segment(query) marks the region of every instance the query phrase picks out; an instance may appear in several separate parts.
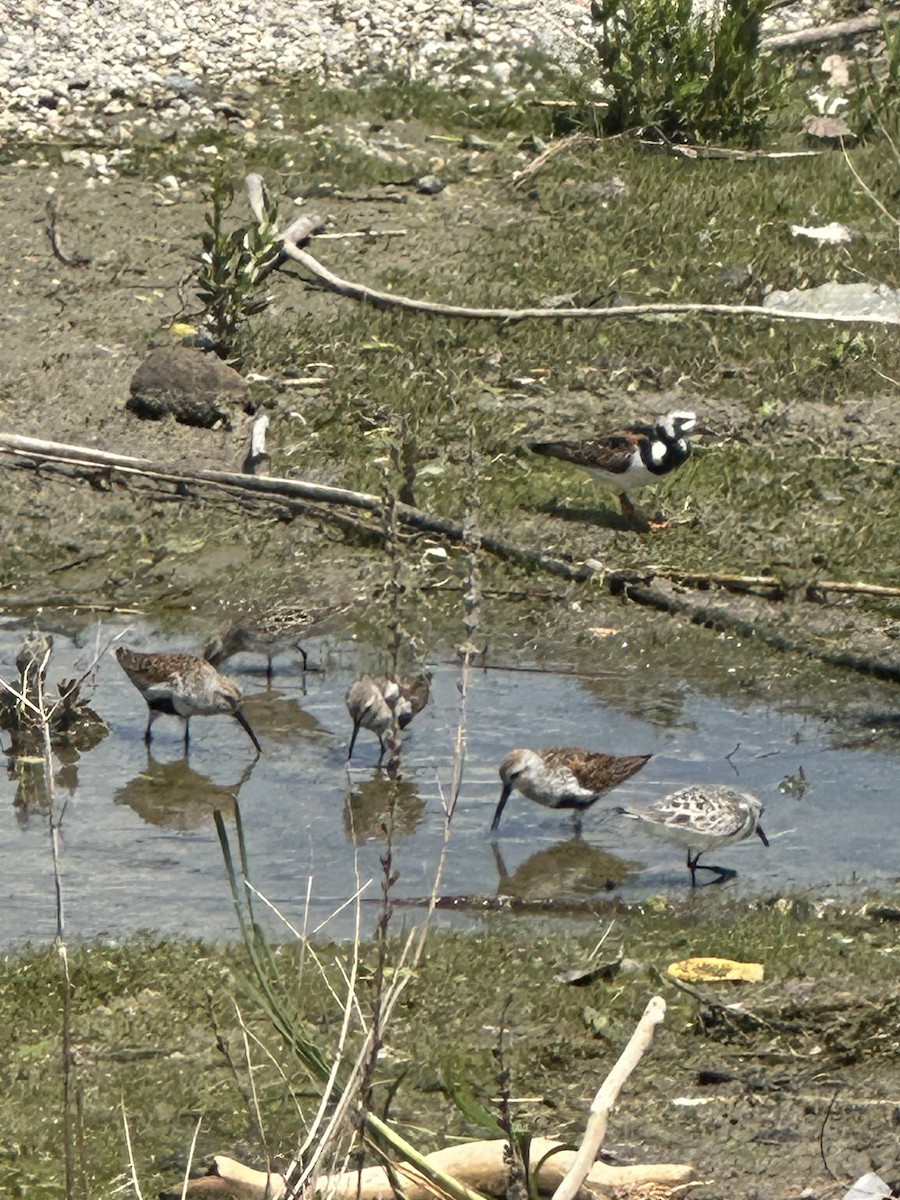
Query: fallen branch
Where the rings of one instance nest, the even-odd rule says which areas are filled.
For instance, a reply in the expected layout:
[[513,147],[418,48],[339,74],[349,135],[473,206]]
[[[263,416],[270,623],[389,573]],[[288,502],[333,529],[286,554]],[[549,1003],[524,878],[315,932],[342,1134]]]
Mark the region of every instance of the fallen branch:
[[[323,506],[344,506],[379,514],[382,506],[381,496],[274,476],[256,476],[216,470],[185,471],[156,464],[149,460],[107,452],[88,447],[0,433],[0,451],[5,450],[21,459],[42,464],[71,466],[81,464],[141,477],[162,480],[181,486],[213,486],[241,494],[253,493],[265,499],[311,501]],[[556,558],[518,546],[496,535],[480,534],[480,547],[507,560],[542,569],[570,580],[586,579],[596,572],[594,567]],[[463,543],[466,535],[462,523],[430,513],[410,505],[396,504],[398,519],[407,527],[442,535],[453,543]],[[322,515],[330,515],[324,507],[319,510]],[[341,513],[337,519],[345,521],[346,517]]]
[[774,320],[831,322],[858,324],[900,324],[900,319],[886,312],[861,315],[786,310],[754,305],[736,305],[701,303],[623,305],[619,306],[560,309],[547,307],[527,308],[477,308],[424,301],[385,291],[343,279],[332,272],[307,251],[302,249],[284,234],[282,244],[284,254],[304,267],[320,282],[339,295],[381,308],[397,307],[434,316],[462,319],[512,322],[528,319],[548,320],[575,319],[603,320],[636,318],[652,316],[684,316],[688,315],[758,317]]
[[579,145],[586,142],[594,140],[590,135],[582,132],[576,132],[552,144],[521,170],[513,174],[513,187],[518,188],[546,164]]
[[[673,567],[647,568],[647,572],[693,587],[711,584],[734,590],[745,590],[753,588],[764,588],[783,593],[789,590],[787,584],[777,576],[766,575],[758,576],[711,572],[695,572],[681,571]],[[804,584],[806,599],[812,599],[825,592],[891,598],[900,598],[900,587],[853,582],[815,579]]]
[[882,20],[893,23],[900,19],[900,13],[885,12],[881,14],[869,14],[821,26],[808,28],[762,38],[760,45],[762,50],[772,50],[815,45],[825,42],[866,32],[878,32],[882,26]]
[[846,668],[884,680],[900,682],[900,664],[850,652],[817,647],[790,636],[755,624],[715,606],[702,606],[667,594],[656,588],[625,579],[622,573],[617,578],[618,589],[629,599],[637,603],[686,618],[692,623],[720,631],[734,632],[742,637],[755,638],[780,651],[814,658],[831,665]]
[[[257,498],[304,509],[360,534],[379,538],[379,526],[354,520],[336,509],[347,506],[375,514],[381,513],[381,497],[287,478],[254,476],[216,470],[184,471],[163,467],[150,461],[86,447],[0,433],[0,447],[27,465],[42,464],[67,468],[80,465],[173,483],[181,488],[204,486],[221,489],[249,500],[251,493]],[[479,533],[479,547],[507,561],[539,569],[571,581],[583,581],[601,574],[606,587],[614,594],[623,594],[630,600],[687,618],[695,624],[734,631],[745,637],[755,636],[779,651],[800,654],[883,679],[900,681],[900,665],[849,652],[825,649],[761,627],[719,608],[698,605],[649,586],[648,580],[661,572],[655,569],[607,571],[593,559],[583,563],[555,557],[520,546],[495,534]],[[398,502],[395,513],[404,526],[445,537],[450,543],[463,544],[467,535],[462,523]],[[866,584],[814,581],[808,585],[809,594],[826,590],[890,597],[898,595],[898,589]],[[781,582],[770,576],[689,575],[667,568],[665,573],[675,580],[720,581],[757,581],[760,586]]]

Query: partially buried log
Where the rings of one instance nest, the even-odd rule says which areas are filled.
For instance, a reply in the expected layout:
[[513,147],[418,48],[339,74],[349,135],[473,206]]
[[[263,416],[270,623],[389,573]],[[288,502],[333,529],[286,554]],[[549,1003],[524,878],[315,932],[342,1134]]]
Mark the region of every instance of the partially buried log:
[[[451,1175],[461,1184],[487,1196],[505,1196],[508,1173],[508,1144],[499,1139],[446,1148],[427,1156],[426,1161],[444,1174]],[[188,1181],[185,1195],[196,1197],[232,1197],[236,1200],[283,1200],[287,1193],[283,1175],[256,1170],[225,1156],[215,1156],[209,1174]],[[582,1184],[588,1195],[607,1195],[614,1191],[654,1184],[674,1186],[688,1182],[694,1173],[690,1164],[651,1164],[618,1167],[595,1161]],[[372,1167],[320,1178],[316,1191],[327,1200],[396,1200],[396,1193],[386,1168]],[[533,1138],[530,1149],[530,1166],[539,1171],[537,1182],[540,1194],[550,1196],[558,1188],[577,1155],[551,1138]],[[441,1189],[428,1181],[413,1164],[399,1163],[392,1168],[402,1183],[406,1200],[431,1200],[442,1195]],[[180,1190],[162,1193],[163,1200],[178,1200]]]
[[[573,1200],[577,1197],[617,1194],[654,1184],[670,1187],[687,1184],[694,1172],[688,1163],[659,1163],[617,1167],[595,1161],[605,1135],[607,1120],[621,1089],[651,1043],[654,1031],[664,1018],[667,1005],[659,995],[650,1000],[631,1038],[594,1098],[581,1147],[576,1152],[551,1138],[533,1138],[529,1144],[529,1167],[536,1190],[557,1200]],[[429,1200],[451,1196],[477,1200],[481,1196],[506,1196],[510,1173],[510,1147],[504,1138],[444,1148],[416,1162],[392,1162],[389,1168],[378,1166],[317,1178],[315,1192],[328,1200],[396,1200],[398,1183],[406,1200]],[[185,1196],[233,1197],[237,1200],[283,1200],[289,1195],[285,1178],[278,1173],[257,1171],[226,1156],[215,1157],[209,1174],[187,1182]],[[164,1200],[173,1200],[182,1193],[163,1193]]]

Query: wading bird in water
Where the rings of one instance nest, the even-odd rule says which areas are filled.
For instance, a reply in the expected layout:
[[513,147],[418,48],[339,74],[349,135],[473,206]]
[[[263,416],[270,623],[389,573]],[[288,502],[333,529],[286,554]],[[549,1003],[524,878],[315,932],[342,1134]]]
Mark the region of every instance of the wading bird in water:
[[364,728],[376,734],[380,745],[379,764],[386,751],[384,737],[395,723],[399,730],[405,729],[413,719],[428,704],[432,676],[428,671],[415,676],[402,675],[394,679],[380,675],[364,675],[350,686],[346,695],[346,705],[353,724],[347,759],[351,759],[359,729]]
[[503,786],[491,826],[492,833],[497,830],[505,806],[514,788],[532,801],[549,808],[572,810],[578,826],[581,813],[595,803],[600,797],[638,772],[652,755],[617,756],[570,747],[539,749],[516,749],[508,753],[501,764],[499,771]]
[[191,717],[224,713],[233,716],[248,734],[258,754],[262,752],[260,744],[241,709],[242,695],[235,681],[222,675],[205,659],[193,655],[176,653],[142,653],[119,647],[116,651],[116,658],[130,680],[142,695],[148,706],[149,714],[144,740],[150,746],[152,725],[158,716],[164,714],[179,716],[184,720],[184,740],[185,754],[189,749],[189,722]]
[[768,848],[769,842],[759,823],[764,809],[761,801],[751,794],[739,792],[726,785],[695,785],[675,792],[641,809],[618,807],[614,811],[640,823],[650,832],[687,848],[687,866],[691,874],[692,886],[697,886],[696,870],[713,871],[718,878],[709,882],[720,882],[737,874],[733,869],[698,863],[700,855],[713,848],[742,841],[755,834]]

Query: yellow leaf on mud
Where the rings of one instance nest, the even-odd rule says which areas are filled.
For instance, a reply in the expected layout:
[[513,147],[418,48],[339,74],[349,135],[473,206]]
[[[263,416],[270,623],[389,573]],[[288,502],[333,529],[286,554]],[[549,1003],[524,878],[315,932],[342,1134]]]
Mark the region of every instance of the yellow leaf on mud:
[[754,983],[762,982],[764,977],[764,965],[759,963],[745,963],[719,958],[691,958],[668,965],[668,973],[675,978],[690,983],[697,982],[740,981]]
[[182,339],[188,337],[192,337],[198,333],[197,327],[188,323],[174,323],[170,328],[170,332],[175,338]]
[[621,632],[621,630],[613,627],[588,627],[588,632],[600,638],[604,638],[616,635]]

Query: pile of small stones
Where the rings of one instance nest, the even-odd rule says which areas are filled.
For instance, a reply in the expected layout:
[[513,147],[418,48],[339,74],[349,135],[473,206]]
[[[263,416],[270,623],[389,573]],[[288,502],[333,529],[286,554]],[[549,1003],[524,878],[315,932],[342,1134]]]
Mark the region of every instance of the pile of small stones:
[[232,90],[303,75],[325,83],[354,86],[389,69],[440,85],[477,83],[484,91],[506,93],[524,48],[541,47],[555,57],[570,60],[592,43],[592,27],[586,0],[366,0],[229,0],[152,0],[0,0],[0,137],[27,140],[72,136],[109,142],[110,127],[119,142],[179,126],[213,126],[232,115],[227,93]]

